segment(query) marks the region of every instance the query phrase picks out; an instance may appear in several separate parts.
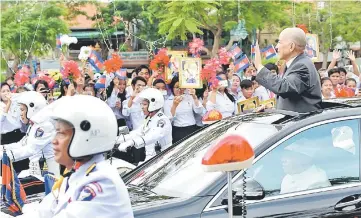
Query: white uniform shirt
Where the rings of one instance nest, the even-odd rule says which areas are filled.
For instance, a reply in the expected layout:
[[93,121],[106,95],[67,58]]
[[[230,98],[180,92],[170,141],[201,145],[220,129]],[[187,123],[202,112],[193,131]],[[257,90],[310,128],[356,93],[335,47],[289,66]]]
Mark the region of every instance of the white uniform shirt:
[[30,161],[29,166],[29,174],[36,177],[40,179],[42,178],[41,174],[41,170],[39,164],[39,159],[44,156],[46,163],[48,167],[48,171],[54,173],[55,175],[59,175],[59,165],[55,162],[54,157],[54,153],[51,142],[54,137],[55,131],[54,125],[46,118],[35,123],[33,123],[29,126],[25,136],[18,142],[4,145],[6,152],[10,159],[14,162],[29,158]]
[[141,147],[145,147],[146,153],[146,161],[156,155],[155,148],[156,144],[160,146],[162,151],[171,146],[172,142],[172,127],[169,118],[165,116],[163,112],[160,111],[152,117],[145,119],[144,125],[140,128],[137,129],[130,132],[130,134],[124,136],[126,141],[134,140],[135,147],[139,148]]
[[111,95],[107,100],[106,103],[107,101],[108,106],[112,109],[114,113],[116,118],[119,119],[124,118],[124,115],[123,117],[121,109],[117,108],[116,109],[116,104],[119,99],[120,103],[121,101],[117,96],[119,92],[118,90],[113,89],[113,91]]
[[207,111],[205,107],[204,109],[202,102],[203,102],[202,96],[201,98],[200,96],[199,101],[202,107],[202,113],[198,114],[195,113],[194,116],[195,114],[196,125],[200,127],[204,126],[203,122],[202,121],[203,116],[205,115]]
[[[294,175],[287,174],[282,180],[280,193],[282,194],[287,193],[307,190],[326,187],[330,187],[331,185],[326,174],[322,169],[318,168],[314,165],[312,165],[312,166],[303,172],[302,172],[298,174],[292,174]],[[311,178],[313,179],[308,179]]]
[[141,103],[138,99],[137,97],[133,99],[133,103],[131,107],[129,109],[128,105],[128,101],[131,99],[124,100],[122,104],[123,106],[122,112],[123,116],[129,117],[132,127],[133,130],[141,128],[142,125],[145,118],[144,114],[141,107]]
[[0,133],[3,134],[14,131],[15,130],[21,128],[20,114],[20,109],[16,102],[12,102],[9,110],[8,113],[5,113],[4,111],[6,106],[4,102],[0,101]]
[[191,95],[183,95],[183,99],[179,104],[176,109],[174,118],[171,113],[172,104],[173,106],[174,97],[172,94],[165,102],[164,107],[164,111],[165,115],[169,118],[173,124],[173,126],[179,127],[183,127],[192,126],[196,124],[196,121],[194,113],[198,114],[202,114],[203,110],[203,106],[202,105],[200,101],[198,106],[196,106],[195,102]]
[[221,94],[221,93],[217,91],[216,96],[216,102],[215,104],[210,101],[211,93],[209,93],[208,98],[208,102],[207,100],[206,106],[207,111],[213,110],[217,110],[218,111],[222,114],[222,118],[230,117],[231,116],[235,113],[236,109],[236,104],[231,101],[226,94],[227,93]]
[[262,86],[259,86],[259,87],[255,89],[253,96],[254,96],[258,97],[260,101],[265,101],[270,99],[269,93],[268,92],[266,88]]
[[[35,217],[42,218],[81,218],[85,217],[92,218],[134,218],[127,189],[116,169],[107,162],[102,154],[93,156],[93,158],[81,166],[72,174],[64,179],[59,190],[54,191],[46,196],[38,206],[36,210],[24,214],[20,216],[22,218],[27,217],[31,218]],[[87,173],[88,169],[94,164],[96,164],[94,169]]]

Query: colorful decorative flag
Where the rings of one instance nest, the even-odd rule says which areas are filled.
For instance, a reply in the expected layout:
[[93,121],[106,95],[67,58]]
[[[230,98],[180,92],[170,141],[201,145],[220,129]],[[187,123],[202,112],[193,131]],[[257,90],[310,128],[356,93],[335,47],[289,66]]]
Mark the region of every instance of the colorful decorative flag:
[[239,73],[245,69],[250,65],[250,62],[247,56],[248,55],[243,55],[243,56],[236,60],[234,64],[235,66],[235,72],[238,73]]
[[14,169],[11,161],[9,157],[7,156],[6,151],[3,151],[2,166],[2,176],[1,195],[1,199],[2,199],[5,206],[12,212],[14,216],[21,215],[22,213],[22,208],[26,199],[26,194],[21,183],[20,182]]
[[126,79],[127,77],[127,68],[123,68],[119,69],[119,70],[115,72],[115,76],[121,79]]
[[61,35],[56,35],[56,48],[60,48],[59,49],[61,48],[61,43],[60,39]]
[[271,46],[268,46],[265,48],[261,50],[261,52],[263,55],[267,60],[277,55],[277,53],[273,45],[269,45]]
[[251,46],[251,58],[254,59],[255,57],[255,46],[253,43]]
[[106,80],[106,75],[101,75],[97,81],[94,87],[96,89],[105,88]]
[[238,44],[234,44],[228,52],[230,57],[232,57],[233,60],[235,60],[239,57],[240,57],[242,53],[242,49],[241,48],[236,45]]
[[97,52],[93,50],[90,55],[88,59],[88,61],[94,68],[97,72],[100,72],[100,70],[103,66],[104,61],[103,60],[101,57],[100,53]]

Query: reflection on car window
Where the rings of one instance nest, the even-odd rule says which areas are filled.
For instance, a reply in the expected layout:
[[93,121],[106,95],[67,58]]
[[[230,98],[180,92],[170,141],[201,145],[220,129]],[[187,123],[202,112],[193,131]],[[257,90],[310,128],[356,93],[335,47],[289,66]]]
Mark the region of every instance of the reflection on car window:
[[359,182],[359,139],[358,135],[359,129],[357,120],[350,120],[325,124],[306,130],[287,140],[268,153],[253,165],[247,172],[247,177],[253,178],[262,185],[267,196],[282,194],[333,186],[355,182]]
[[220,138],[223,134],[237,126],[237,131],[241,131],[241,134],[256,135],[252,132],[256,131],[258,135],[257,140],[250,143],[254,146],[271,136],[274,133],[275,127],[267,124],[257,124],[259,129],[251,129],[255,126],[251,123],[241,123],[240,122],[220,122],[213,125],[172,148],[165,154],[159,157],[152,163],[146,166],[143,170],[128,181],[128,184],[144,188],[160,195],[175,197],[187,197],[196,195],[222,176],[222,172],[205,172],[202,167],[201,163],[203,155],[207,152],[208,148]]

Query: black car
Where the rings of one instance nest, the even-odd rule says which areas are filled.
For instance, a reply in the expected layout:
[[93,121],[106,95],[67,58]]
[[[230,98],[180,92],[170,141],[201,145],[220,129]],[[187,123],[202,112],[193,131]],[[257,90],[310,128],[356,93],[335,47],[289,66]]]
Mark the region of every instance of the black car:
[[234,172],[232,188],[233,192],[234,217],[300,217],[361,217],[360,148],[361,118],[361,99],[343,99],[338,102],[323,102],[324,109],[315,112],[302,114],[277,110],[243,115],[237,115],[220,121],[201,130],[178,144],[171,147],[146,163],[126,175],[124,179],[130,194],[135,217],[198,217],[211,218],[228,216],[227,203],[227,187],[226,174],[221,172],[204,172],[201,163],[202,157],[210,147],[223,135],[228,131],[237,131],[248,140],[255,152],[255,159],[252,167],[244,171]]

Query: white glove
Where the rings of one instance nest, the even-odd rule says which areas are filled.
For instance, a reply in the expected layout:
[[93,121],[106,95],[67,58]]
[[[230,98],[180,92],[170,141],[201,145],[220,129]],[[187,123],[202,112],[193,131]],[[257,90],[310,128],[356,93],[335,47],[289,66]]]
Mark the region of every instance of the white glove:
[[118,136],[116,140],[116,144],[120,144],[124,142],[125,142],[125,136],[122,134],[119,135],[121,136]]
[[120,151],[124,151],[122,152],[126,151],[127,148],[135,145],[134,141],[133,140],[129,140],[129,141],[124,142],[119,145],[118,150]]

